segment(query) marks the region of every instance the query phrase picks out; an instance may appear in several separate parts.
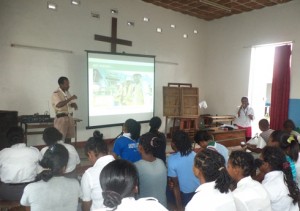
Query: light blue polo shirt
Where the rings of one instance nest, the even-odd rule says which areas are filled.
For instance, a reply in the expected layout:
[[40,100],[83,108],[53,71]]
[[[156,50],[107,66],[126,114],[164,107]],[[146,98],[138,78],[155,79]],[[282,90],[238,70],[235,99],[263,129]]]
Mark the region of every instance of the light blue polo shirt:
[[193,192],[199,187],[200,183],[197,177],[194,175],[193,170],[194,158],[196,154],[193,150],[189,155],[185,156],[181,156],[180,152],[175,153],[169,156],[167,164],[168,166],[168,177],[177,177],[179,182],[180,191],[184,193],[191,193]]

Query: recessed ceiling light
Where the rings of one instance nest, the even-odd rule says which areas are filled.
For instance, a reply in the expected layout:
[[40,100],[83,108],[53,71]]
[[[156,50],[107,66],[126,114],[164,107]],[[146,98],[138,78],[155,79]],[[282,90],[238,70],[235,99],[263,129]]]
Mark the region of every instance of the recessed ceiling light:
[[144,22],[149,22],[149,18],[145,17],[143,19]]
[[194,30],[193,33],[196,34],[199,32],[196,30]]
[[71,0],[71,4],[77,6],[81,5],[80,4],[80,1],[78,0]]
[[163,32],[162,31],[162,28],[158,28],[155,30],[159,33]]
[[134,26],[134,22],[132,21],[128,21],[127,24],[129,26]]
[[56,10],[57,9],[57,5],[56,4],[51,2],[47,2],[47,8],[52,10]]
[[183,38],[188,38],[188,35],[187,34],[183,34]]
[[172,28],[176,28],[177,27],[173,24],[172,23],[170,27]]
[[111,13],[114,14],[118,14],[118,10],[116,9],[111,9]]

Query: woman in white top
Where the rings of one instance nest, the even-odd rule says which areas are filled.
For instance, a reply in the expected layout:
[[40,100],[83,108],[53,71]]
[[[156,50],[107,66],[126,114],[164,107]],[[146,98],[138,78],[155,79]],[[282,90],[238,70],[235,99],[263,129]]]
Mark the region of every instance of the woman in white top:
[[141,211],[139,210],[148,211],[166,211],[167,209],[162,205],[154,198],[142,198],[138,200],[133,199],[135,195],[138,191],[138,174],[137,170],[133,164],[128,161],[119,159],[114,161],[113,161],[104,167],[100,175],[100,182],[102,190],[103,190],[102,195],[103,195],[105,208],[98,209],[97,211],[115,210],[116,211],[129,211],[127,210],[136,211]]
[[223,156],[212,150],[206,149],[197,154],[194,160],[194,165],[193,170],[195,175],[200,181],[201,185],[197,189],[195,194],[191,200],[185,208],[185,211],[201,210],[218,211],[216,210],[229,211],[235,211],[236,208],[233,196],[229,188],[231,187],[232,181],[225,167],[225,160]]
[[94,210],[103,207],[103,203],[102,190],[100,186],[99,177],[102,170],[107,164],[114,160],[114,158],[112,155],[108,155],[108,147],[103,139],[103,135],[97,130],[93,133],[93,137],[89,138],[85,146],[85,153],[90,161],[92,162],[93,166],[86,170],[82,177],[81,181],[82,195],[82,210],[87,211]]
[[257,160],[257,165],[259,166],[259,170],[265,175],[262,184],[267,191],[269,195],[271,202],[272,211],[294,211],[299,210],[298,204],[299,196],[299,190],[293,178],[289,162],[287,161],[284,152],[280,148],[276,147],[266,146],[263,150],[259,160]]
[[46,152],[43,158],[40,163],[41,166],[47,170],[42,171],[36,178],[36,182],[28,184],[25,188],[20,202],[23,206],[30,207],[30,211],[72,211],[77,210],[78,202],[80,195],[80,187],[79,183],[76,179],[70,178],[65,178],[64,173],[68,160],[68,152],[66,148],[62,145],[58,144],[53,144]]
[[78,153],[73,145],[65,143],[62,140],[63,137],[61,133],[54,127],[47,127],[43,132],[43,139],[47,146],[40,150],[42,156],[43,156],[48,148],[57,143],[65,146],[68,151],[69,155],[68,163],[65,172],[65,176],[73,178],[77,178],[76,168],[80,163],[80,159]]
[[267,211],[271,211],[271,206],[269,197],[267,192],[262,185],[258,182],[252,179],[251,176],[255,171],[254,158],[251,154],[244,151],[233,151],[230,155],[227,168],[228,172],[233,179],[237,184],[237,186],[233,193],[236,205],[238,211],[261,211],[259,210]]

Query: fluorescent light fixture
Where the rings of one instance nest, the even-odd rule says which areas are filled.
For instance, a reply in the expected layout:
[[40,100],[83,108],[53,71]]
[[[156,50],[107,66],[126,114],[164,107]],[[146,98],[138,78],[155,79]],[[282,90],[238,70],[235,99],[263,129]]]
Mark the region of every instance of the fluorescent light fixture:
[[199,2],[213,7],[223,10],[230,12],[231,12],[231,9],[230,8],[214,2],[207,0],[199,0]]
[[78,0],[71,0],[71,4],[77,6],[81,5],[80,4],[80,1]]
[[162,28],[158,28],[155,30],[159,33],[163,32],[162,31]]
[[132,21],[128,21],[127,24],[129,26],[134,26],[134,22]]
[[187,34],[183,34],[183,38],[188,38],[188,35]]
[[149,18],[145,17],[143,19],[144,22],[149,22]]
[[47,2],[47,8],[52,10],[56,10],[57,9],[57,5],[56,4],[51,2]]
[[196,34],[199,32],[196,30],[194,30],[193,33]]
[[171,24],[170,27],[172,28],[176,28],[175,24]]
[[118,10],[116,9],[111,9],[111,14],[118,14]]

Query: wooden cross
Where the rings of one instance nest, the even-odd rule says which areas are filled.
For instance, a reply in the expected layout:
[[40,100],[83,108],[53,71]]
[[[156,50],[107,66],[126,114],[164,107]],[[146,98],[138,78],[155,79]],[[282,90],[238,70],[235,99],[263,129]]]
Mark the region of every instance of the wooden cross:
[[131,41],[120,39],[117,38],[117,18],[113,17],[112,18],[112,24],[111,33],[111,37],[99,35],[95,34],[94,37],[95,40],[100,41],[107,42],[111,43],[111,51],[112,53],[116,53],[116,45],[119,44],[128,46],[132,46],[132,41]]

